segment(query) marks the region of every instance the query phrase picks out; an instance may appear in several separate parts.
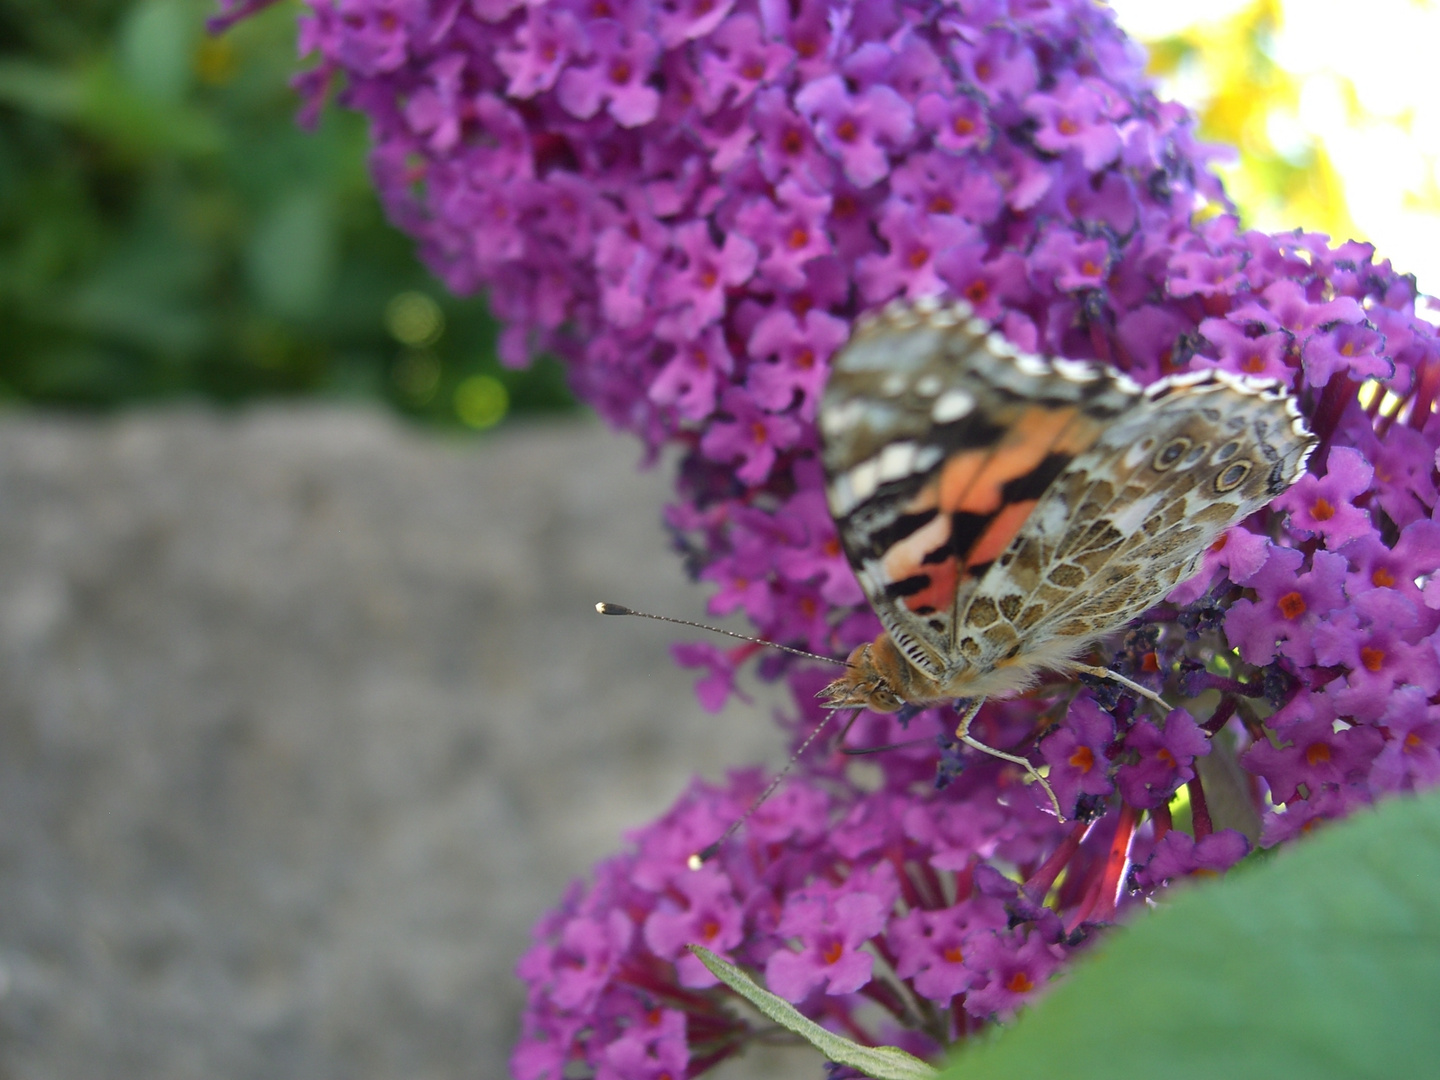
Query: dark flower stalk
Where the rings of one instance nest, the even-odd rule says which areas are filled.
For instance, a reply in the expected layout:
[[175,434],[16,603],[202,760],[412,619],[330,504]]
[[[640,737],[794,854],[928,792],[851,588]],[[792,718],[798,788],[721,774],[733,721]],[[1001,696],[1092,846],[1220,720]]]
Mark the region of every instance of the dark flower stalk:
[[[858,313],[896,297],[961,296],[1023,349],[1107,361],[1146,383],[1176,370],[1214,367],[1288,382],[1323,442],[1307,478],[1212,548],[1201,569],[1102,661],[1186,705],[1161,718],[1114,685],[1059,684],[983,709],[972,733],[1042,762],[1072,824],[1059,824],[1014,767],[917,740],[954,729],[951,708],[857,718],[854,746],[906,745],[870,759],[881,778],[860,788],[849,757],[817,750],[709,865],[690,872],[685,858],[723,833],[762,785],[757,773],[736,774],[723,789],[697,785],[541,922],[520,970],[531,997],[512,1067],[518,1078],[693,1076],[760,1034],[725,1011],[712,977],[684,948],[694,941],[761,974],[770,989],[854,1037],[930,1053],[1029,1002],[1091,931],[1179,877],[1223,872],[1256,843],[1272,845],[1389,794],[1440,779],[1440,531],[1436,511],[1440,342],[1415,312],[1416,287],[1364,244],[1242,231],[1182,108],[1155,99],[1139,52],[1090,0],[704,0],[310,0],[300,42],[319,62],[298,81],[312,115],[333,91],[372,120],[374,178],[391,215],[457,293],[488,289],[509,364],[548,349],[568,362],[575,387],[612,424],[684,453],[668,525],[719,614],[744,610],[764,637],[840,657],[879,629],[841,553],[822,495],[814,412],[830,360]],[[1232,752],[1252,778],[1258,834],[1213,829],[1195,759]],[[679,645],[680,662],[702,668],[701,701],[719,709],[751,651]],[[813,697],[830,673],[774,655],[758,665],[796,690],[796,739],[819,719]],[[1168,805],[1182,784],[1190,790],[1194,835],[1173,827]],[[230,0],[225,18],[253,11],[257,0]]]

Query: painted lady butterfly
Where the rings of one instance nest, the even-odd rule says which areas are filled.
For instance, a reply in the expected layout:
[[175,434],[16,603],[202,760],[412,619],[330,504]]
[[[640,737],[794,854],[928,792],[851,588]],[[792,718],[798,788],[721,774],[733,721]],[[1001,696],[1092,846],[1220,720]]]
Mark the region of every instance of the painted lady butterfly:
[[1300,476],[1315,442],[1289,392],[1279,382],[1211,370],[1176,374],[1143,388],[1106,364],[1031,356],[1017,349],[961,303],[897,303],[862,322],[835,359],[819,412],[829,506],[850,562],[885,631],[850,654],[848,671],[823,691],[830,705],[896,711],[903,702],[973,701],[956,734],[963,742],[1035,770],[1023,760],[970,739],[968,725],[985,698],[1014,696],[1035,684],[1041,672],[1092,671],[1152,692],[1077,659],[1104,636],[1122,627],[1194,573],[1206,548],[1224,531],[1276,498]]

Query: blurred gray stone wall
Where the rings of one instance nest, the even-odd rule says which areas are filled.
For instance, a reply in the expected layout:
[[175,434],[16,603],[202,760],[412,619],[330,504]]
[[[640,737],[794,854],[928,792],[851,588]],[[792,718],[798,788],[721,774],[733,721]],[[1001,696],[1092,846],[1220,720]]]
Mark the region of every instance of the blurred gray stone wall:
[[[11,413],[0,422],[0,1076],[18,1080],[504,1077],[522,996],[511,970],[534,920],[570,879],[619,846],[622,832],[662,812],[696,770],[714,779],[730,764],[777,760],[781,743],[764,702],[707,716],[666,650],[687,631],[593,614],[597,598],[694,618],[703,612],[701,590],[685,582],[658,523],[668,472],[637,473],[638,446],[589,423],[513,427],[481,440],[446,441],[370,411],[270,408],[228,416],[182,409],[91,422]],[[802,1075],[820,1075],[819,1058],[798,1058]],[[743,1063],[725,1076],[753,1075],[763,1063]]]

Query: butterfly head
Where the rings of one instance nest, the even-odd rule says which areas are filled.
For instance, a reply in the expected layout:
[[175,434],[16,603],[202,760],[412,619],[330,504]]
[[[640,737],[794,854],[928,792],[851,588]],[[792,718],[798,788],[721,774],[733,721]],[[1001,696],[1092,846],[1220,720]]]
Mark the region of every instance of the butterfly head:
[[826,686],[820,694],[830,708],[867,708],[880,713],[892,713],[898,711],[906,701],[903,689],[906,683],[908,664],[895,648],[888,635],[882,633],[875,641],[858,646],[848,657],[846,673]]

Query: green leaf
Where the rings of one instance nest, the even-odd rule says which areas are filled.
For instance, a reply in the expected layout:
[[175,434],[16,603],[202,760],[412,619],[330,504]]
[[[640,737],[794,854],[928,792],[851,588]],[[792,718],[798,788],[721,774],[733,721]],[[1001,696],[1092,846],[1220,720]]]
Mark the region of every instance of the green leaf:
[[877,1080],[933,1080],[938,1072],[926,1062],[895,1047],[867,1047],[838,1036],[805,1017],[788,1002],[762,988],[738,968],[700,945],[689,945],[690,949],[712,974],[747,1000],[769,1019],[810,1042],[829,1060],[852,1067]]
[[224,134],[209,116],[183,104],[170,103],[141,94],[104,61],[81,64],[67,70],[26,59],[0,58],[0,103],[35,116],[74,127],[136,157],[167,152],[198,159],[217,153],[224,145]]
[[127,11],[119,27],[117,50],[121,73],[127,82],[144,94],[154,99],[172,104],[182,101],[190,87],[196,41],[203,30],[200,14],[188,0],[143,0]]
[[326,300],[332,288],[338,260],[335,220],[324,191],[314,187],[299,187],[285,194],[260,222],[250,240],[246,263],[251,286],[266,310],[287,318],[312,317]]
[[958,1055],[944,1073],[949,1080],[1063,1076],[1068,1080],[1141,1076],[1274,1080],[1301,1075],[1309,1080],[1433,1075],[1440,1057],[1440,795],[1401,798],[1320,831],[1262,864],[1220,882],[1194,886],[1105,939],[1051,995],[994,1040]]

